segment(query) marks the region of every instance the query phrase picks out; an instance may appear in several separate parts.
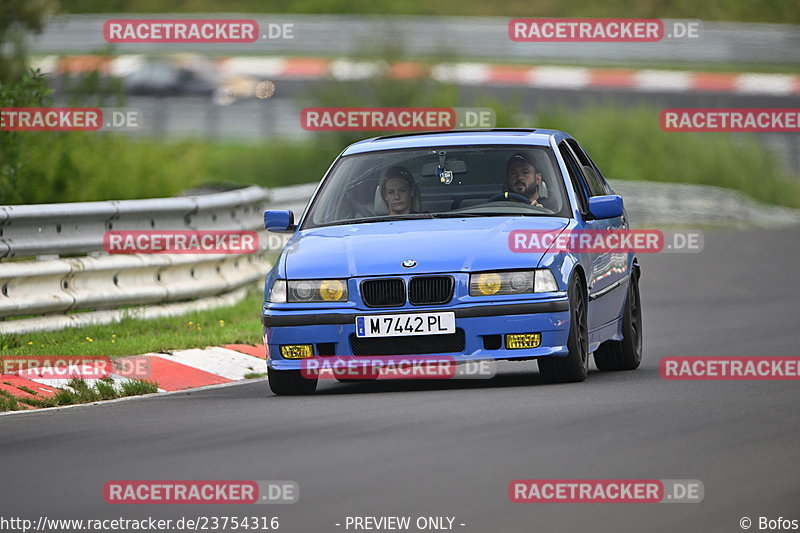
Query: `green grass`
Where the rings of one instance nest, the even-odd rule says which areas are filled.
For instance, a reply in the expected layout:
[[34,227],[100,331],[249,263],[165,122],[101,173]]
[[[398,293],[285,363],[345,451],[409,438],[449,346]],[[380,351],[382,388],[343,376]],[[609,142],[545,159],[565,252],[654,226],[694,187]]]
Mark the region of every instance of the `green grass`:
[[[0,357],[39,355],[123,356],[226,344],[257,344],[261,342],[260,312],[263,301],[262,292],[254,287],[241,302],[233,306],[188,314],[181,317],[146,320],[127,319],[117,324],[20,335],[0,335]],[[24,409],[21,403],[37,407],[50,407],[92,402],[157,392],[158,384],[147,381],[133,380],[121,384],[118,390],[109,380],[101,380],[92,386],[82,380],[70,380],[67,388],[62,388],[53,398],[19,399],[0,389],[0,411],[19,410]],[[32,395],[36,392],[26,387],[19,388]],[[264,376],[253,373],[245,377],[255,378]]]
[[259,0],[229,0],[222,4],[215,0],[180,0],[169,2],[158,0],[61,0],[61,11],[76,13],[112,12],[167,13],[202,12],[275,13],[409,14],[426,15],[537,17],[626,17],[698,18],[709,20],[800,23],[800,13],[795,2],[771,0],[734,0],[711,2],[699,2],[693,0],[509,0],[490,2],[483,0],[466,0],[443,2],[432,2],[425,0],[385,0],[381,2],[370,0],[273,0],[266,2]]
[[16,398],[9,393],[4,390],[0,390],[0,412],[7,411],[15,411],[24,409],[19,405],[19,403]]
[[[304,142],[272,141],[268,144],[213,144],[201,141],[166,142],[132,141],[106,136],[78,136],[74,142],[67,140],[47,141],[30,149],[37,155],[29,164],[23,189],[23,203],[105,200],[170,196],[198,185],[221,182],[272,187],[318,181],[337,154],[348,143],[374,133],[330,132]],[[759,201],[800,209],[800,181],[782,168],[778,156],[766,150],[752,134],[662,132],[658,124],[660,109],[651,107],[626,108],[601,102],[578,109],[546,109],[534,117],[522,117],[511,98],[504,101],[483,100],[475,105],[495,108],[498,127],[544,127],[565,130],[581,141],[609,179],[658,181],[712,185],[738,190]],[[385,100],[379,105],[392,105]]]
[[[21,150],[23,162],[19,192],[23,203],[106,200],[171,196],[196,186],[218,182],[273,187],[318,181],[338,153],[349,143],[377,135],[381,132],[323,132],[299,143],[276,139],[251,144],[215,143],[198,139],[179,141],[134,140],[121,136],[87,133],[46,133],[26,135]],[[570,132],[588,149],[608,178],[714,185],[738,190],[759,201],[800,208],[800,180],[782,168],[780,156],[764,148],[753,134],[662,132],[659,126],[659,107],[626,107],[599,98],[583,107],[554,109],[545,99],[537,103],[537,116],[521,115],[522,89],[502,100],[477,97],[470,105],[495,109],[498,127],[548,127]],[[316,87],[309,96],[309,104],[321,106],[464,106],[459,87],[430,80],[397,80],[379,77],[355,84],[330,81]],[[384,50],[387,59],[403,59],[397,50]]]
[[118,390],[110,379],[101,380],[92,385],[81,379],[73,379],[68,382],[66,387],[61,389],[52,399],[44,400],[45,405],[39,407],[47,407],[88,403],[125,397],[154,393],[158,391],[158,387],[156,383],[148,381],[138,380],[122,383]]
[[252,289],[244,300],[233,306],[188,314],[181,317],[146,320],[127,319],[117,324],[26,334],[0,336],[0,351],[4,356],[31,355],[58,355],[121,356],[236,343],[255,344],[263,342],[261,336],[260,313],[263,302],[263,295],[260,290]]
[[[72,379],[51,398],[39,396],[35,398],[16,398],[6,391],[0,390],[0,411],[14,411],[24,409],[23,405],[28,405],[39,408],[53,407],[95,402],[133,396],[154,393],[158,391],[158,386],[155,382],[138,380],[121,383],[120,388],[116,388],[112,380],[108,379],[99,380],[93,386],[81,379]],[[34,393],[28,389],[20,388],[26,392]]]
[[21,171],[24,176],[17,189],[21,204],[71,202],[168,197],[202,184],[219,183],[246,185],[278,186],[319,180],[341,147],[321,147],[315,143],[293,143],[271,140],[267,143],[245,145],[228,143],[214,144],[200,140],[165,141],[132,139],[122,136],[91,133],[29,133],[21,149],[25,163]]

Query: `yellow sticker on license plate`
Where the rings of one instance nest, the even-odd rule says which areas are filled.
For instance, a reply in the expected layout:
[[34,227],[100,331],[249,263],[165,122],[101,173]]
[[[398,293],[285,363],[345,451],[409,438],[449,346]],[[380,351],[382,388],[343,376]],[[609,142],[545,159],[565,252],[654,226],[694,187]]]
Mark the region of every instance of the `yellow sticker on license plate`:
[[539,346],[541,342],[541,333],[531,333],[529,334],[509,334],[505,336],[505,345],[506,349],[514,349],[535,348]]

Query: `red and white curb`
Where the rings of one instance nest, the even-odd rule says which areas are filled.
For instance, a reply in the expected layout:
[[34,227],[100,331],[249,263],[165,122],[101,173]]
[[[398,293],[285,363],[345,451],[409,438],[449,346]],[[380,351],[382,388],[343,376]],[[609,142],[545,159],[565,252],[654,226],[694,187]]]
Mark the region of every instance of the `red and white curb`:
[[[475,62],[461,62],[430,64],[415,62],[399,62],[363,61],[309,57],[244,57],[220,58],[213,63],[224,77],[250,77],[271,80],[302,80],[335,79],[345,81],[367,79],[383,72],[395,79],[431,78],[439,81],[467,85],[492,85],[580,90],[585,89],[621,89],[642,92],[708,92],[756,95],[787,96],[800,94],[800,76],[790,74],[732,73],[613,68],[591,68],[564,66],[536,66],[516,64],[495,64]],[[94,71],[123,77],[137,71],[145,64],[146,57],[142,55],[122,55],[113,58],[93,55],[50,57],[36,58],[34,66],[49,74],[73,74]]]
[[[137,367],[146,368],[146,375],[141,378],[157,383],[159,392],[179,391],[243,380],[247,374],[261,374],[266,372],[266,352],[264,346],[236,345],[226,345],[222,347],[212,347],[200,349],[177,350],[169,354],[155,353],[115,359],[118,361],[137,360]],[[59,388],[65,387],[70,380],[40,377],[49,374],[46,369],[22,370],[15,374],[0,374],[0,389],[16,397],[20,409],[35,409],[24,400],[51,398],[57,394]],[[117,387],[130,378],[112,374],[110,377]],[[99,380],[86,378],[86,384],[92,385]]]

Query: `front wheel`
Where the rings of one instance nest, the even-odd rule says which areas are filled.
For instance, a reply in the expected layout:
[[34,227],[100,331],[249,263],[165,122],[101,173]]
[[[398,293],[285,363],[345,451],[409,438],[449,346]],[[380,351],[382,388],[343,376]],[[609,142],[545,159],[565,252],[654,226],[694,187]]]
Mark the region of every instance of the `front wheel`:
[[300,370],[278,370],[268,367],[267,371],[268,375],[268,380],[271,391],[276,395],[300,395],[313,394],[317,386],[317,378],[311,379],[306,378],[302,375]]
[[624,338],[620,341],[607,341],[600,345],[594,356],[596,367],[602,371],[634,370],[640,365],[642,358],[642,328],[641,305],[638,281],[638,276],[634,270],[631,276],[623,316],[622,334]]
[[575,275],[570,282],[568,292],[570,307],[570,319],[569,334],[567,343],[568,353],[567,357],[557,356],[549,356],[538,359],[539,372],[547,383],[581,382],[586,379],[588,372],[588,325],[586,299],[586,294],[579,279]]

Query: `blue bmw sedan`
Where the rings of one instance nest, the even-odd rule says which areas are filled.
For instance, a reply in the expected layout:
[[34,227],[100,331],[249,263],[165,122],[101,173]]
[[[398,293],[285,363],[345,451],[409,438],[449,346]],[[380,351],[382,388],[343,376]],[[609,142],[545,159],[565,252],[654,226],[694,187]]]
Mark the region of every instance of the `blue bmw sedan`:
[[537,360],[540,373],[546,382],[577,382],[586,379],[591,353],[599,370],[628,370],[638,368],[642,357],[641,310],[638,283],[641,270],[633,250],[575,249],[541,246],[520,250],[514,235],[560,234],[564,232],[626,230],[628,225],[621,196],[616,195],[590,157],[572,137],[562,131],[530,129],[494,129],[403,134],[365,140],[346,147],[320,182],[302,218],[296,224],[292,211],[266,211],[265,226],[268,231],[292,234],[266,280],[262,320],[270,388],[277,395],[314,393],[318,380],[302,371],[310,359],[404,356],[460,362],[495,360]]

